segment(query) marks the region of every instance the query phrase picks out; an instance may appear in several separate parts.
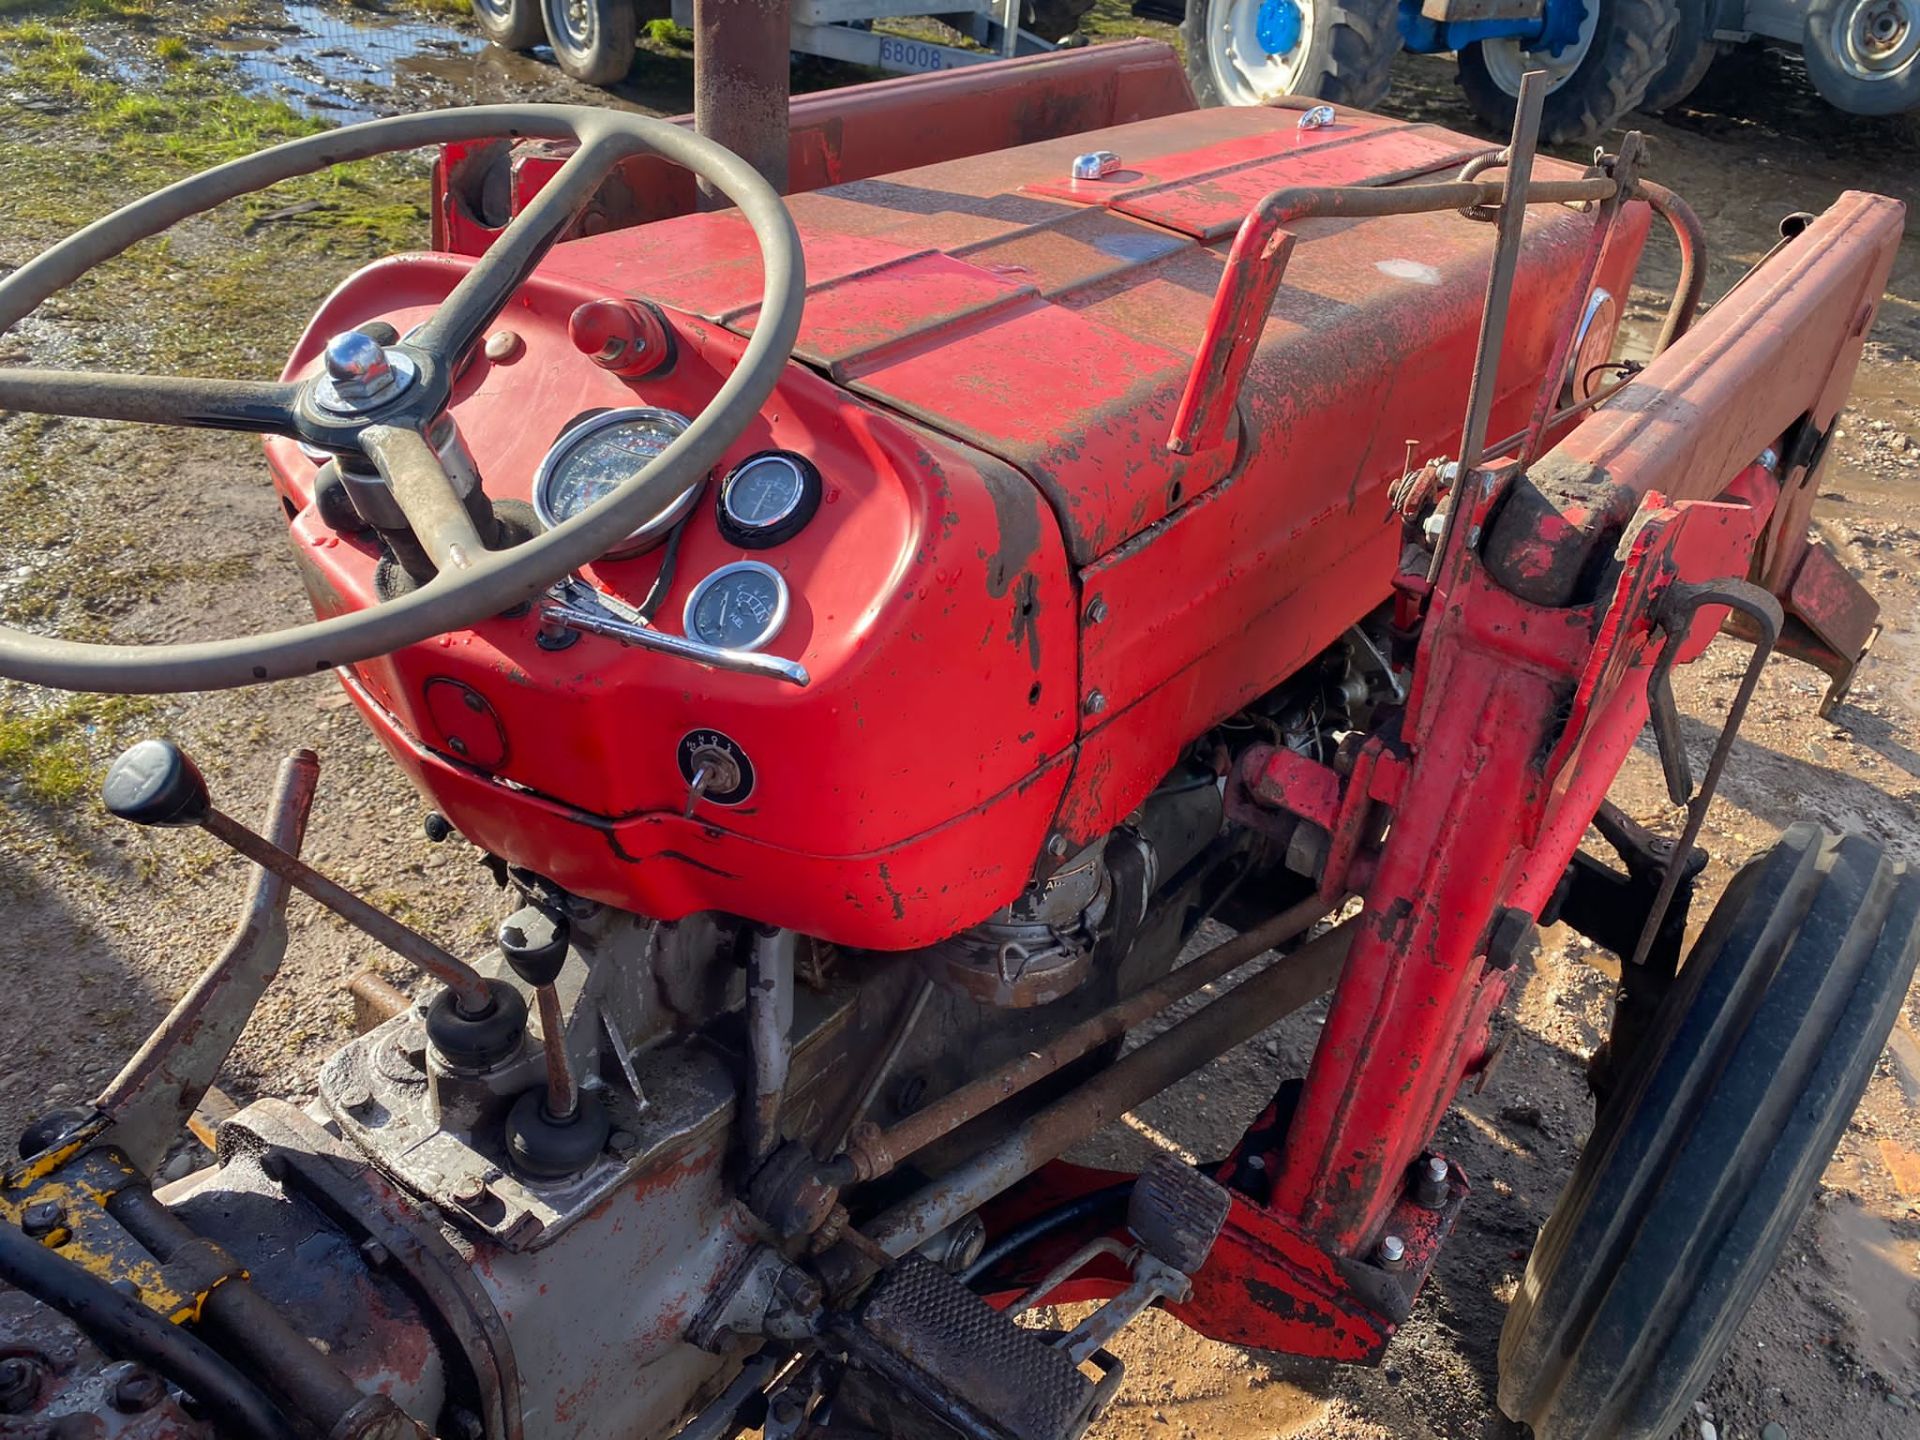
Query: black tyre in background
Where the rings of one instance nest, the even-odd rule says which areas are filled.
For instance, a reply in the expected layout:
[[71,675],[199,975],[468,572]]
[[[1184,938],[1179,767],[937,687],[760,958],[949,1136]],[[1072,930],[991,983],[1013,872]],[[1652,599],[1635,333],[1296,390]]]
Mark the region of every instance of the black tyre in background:
[[1720,52],[1720,46],[1713,40],[1712,0],[1679,0],[1679,16],[1665,64],[1649,84],[1640,106],[1643,111],[1657,113],[1681,104],[1699,87]]
[[561,70],[572,78],[587,84],[606,86],[625,78],[634,63],[639,21],[634,0],[542,0],[546,35]]
[[1920,0],[1813,0],[1808,7],[1802,47],[1810,79],[1823,98],[1840,110],[1859,115],[1886,116],[1920,108]]
[[1580,38],[1556,56],[1545,50],[1528,52],[1513,40],[1483,41],[1464,47],[1458,54],[1458,77],[1468,102],[1485,123],[1503,134],[1511,129],[1521,73],[1530,68],[1546,68],[1552,77],[1543,110],[1540,138],[1546,144],[1585,144],[1597,141],[1640,104],[1652,83],[1666,66],[1679,20],[1679,0],[1594,0],[1581,25]]
[[476,26],[487,40],[506,49],[526,50],[545,42],[546,32],[540,0],[471,0],[472,13]]

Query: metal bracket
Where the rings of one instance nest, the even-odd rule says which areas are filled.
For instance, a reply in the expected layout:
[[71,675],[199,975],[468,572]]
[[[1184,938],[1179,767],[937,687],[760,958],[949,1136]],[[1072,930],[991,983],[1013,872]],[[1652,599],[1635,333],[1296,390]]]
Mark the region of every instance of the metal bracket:
[[[1682,833],[1669,857],[1630,962],[1636,968],[1646,961],[1673,895],[1686,870],[1696,840],[1760,676],[1784,625],[1781,604],[1770,592],[1748,582],[1730,578],[1705,583],[1671,582],[1658,607],[1654,621],[1666,638],[1648,679],[1650,717],[1671,800],[1688,809]],[[1753,650],[1740,685],[1730,706],[1699,787],[1695,791],[1671,684],[1671,671],[1701,609],[1721,605],[1743,614],[1753,625]]]

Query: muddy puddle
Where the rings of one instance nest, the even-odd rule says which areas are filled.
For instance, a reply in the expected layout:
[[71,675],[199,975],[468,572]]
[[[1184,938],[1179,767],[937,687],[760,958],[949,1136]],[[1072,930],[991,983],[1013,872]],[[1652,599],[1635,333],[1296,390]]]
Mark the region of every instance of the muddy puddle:
[[677,75],[641,60],[634,76],[614,93],[577,85],[558,72],[545,48],[522,54],[489,45],[472,27],[406,12],[382,12],[328,3],[291,3],[261,7],[223,33],[198,42],[235,64],[238,82],[251,93],[281,100],[303,113],[335,123],[427,108],[508,101],[570,101],[669,113],[685,108],[677,93]]

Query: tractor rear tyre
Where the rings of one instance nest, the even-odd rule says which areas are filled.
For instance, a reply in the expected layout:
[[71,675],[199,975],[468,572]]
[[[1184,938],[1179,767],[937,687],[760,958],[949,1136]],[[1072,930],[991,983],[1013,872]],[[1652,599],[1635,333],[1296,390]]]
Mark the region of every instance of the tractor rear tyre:
[[1259,105],[1284,96],[1308,97],[1365,110],[1377,105],[1388,92],[1392,62],[1401,48],[1396,0],[1195,0],[1189,0],[1182,29],[1188,78],[1201,105]]
[[546,34],[560,69],[571,78],[584,83],[603,87],[618,82],[628,74],[635,60],[638,26],[635,0],[542,0]]
[[544,42],[546,35],[540,0],[472,0],[471,8],[476,26],[487,40],[503,48],[516,51],[524,51]]
[[1567,1187],[1540,1234],[1500,1340],[1500,1409],[1532,1426],[1537,1440],[1667,1440],[1709,1379],[1810,1198],[1882,1051],[1920,957],[1920,880],[1870,842],[1799,823],[1731,882],[1688,957],[1622,1087],[1604,1107]]
[[1713,38],[1713,0],[1679,0],[1679,16],[1665,64],[1649,84],[1639,108],[1646,113],[1658,113],[1682,104],[1701,84],[1720,52],[1720,46]]
[[1843,112],[1864,115],[1890,115],[1920,108],[1920,0],[1813,0],[1808,7],[1802,45],[1809,76],[1822,97]]
[[1679,18],[1679,0],[1588,0],[1577,39],[1556,56],[1545,50],[1530,53],[1515,39],[1486,40],[1463,47],[1458,53],[1458,78],[1469,104],[1484,122],[1504,134],[1511,131],[1521,76],[1528,70],[1542,67],[1549,75],[1539,137],[1546,145],[1594,143],[1639,104],[1666,64]]

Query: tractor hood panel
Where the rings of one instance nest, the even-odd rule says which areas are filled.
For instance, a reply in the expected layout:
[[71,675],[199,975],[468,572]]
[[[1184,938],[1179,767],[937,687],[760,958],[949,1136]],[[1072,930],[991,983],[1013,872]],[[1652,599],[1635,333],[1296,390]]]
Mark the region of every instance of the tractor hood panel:
[[[1301,221],[1288,271],[1224,443],[1185,457],[1165,445],[1240,220],[1270,191],[1297,185],[1383,185],[1447,177],[1491,145],[1436,128],[1343,111],[1332,124],[1303,130],[1296,108],[1223,108],[1185,113],[848,184],[789,198],[806,251],[809,295],[797,356],[842,386],[1013,464],[1045,494],[1077,565],[1092,562],[1204,495],[1232,473],[1252,443],[1244,432],[1324,411],[1376,438],[1361,467],[1401,462],[1406,425],[1380,413],[1381,364],[1420,378],[1422,401],[1463,412],[1468,374],[1455,358],[1478,322],[1495,230],[1452,214]],[[556,248],[543,268],[566,278],[629,291],[746,333],[757,317],[759,261],[745,223],[723,211],[575,241]],[[1530,213],[1515,298],[1515,314],[1550,317],[1591,222],[1570,210],[1539,207]],[[1505,374],[1539,374],[1554,341],[1551,322],[1510,332]],[[1102,180],[1073,180],[1074,157],[1103,149],[1120,165]],[[1543,158],[1537,175],[1574,178],[1577,168]]]

